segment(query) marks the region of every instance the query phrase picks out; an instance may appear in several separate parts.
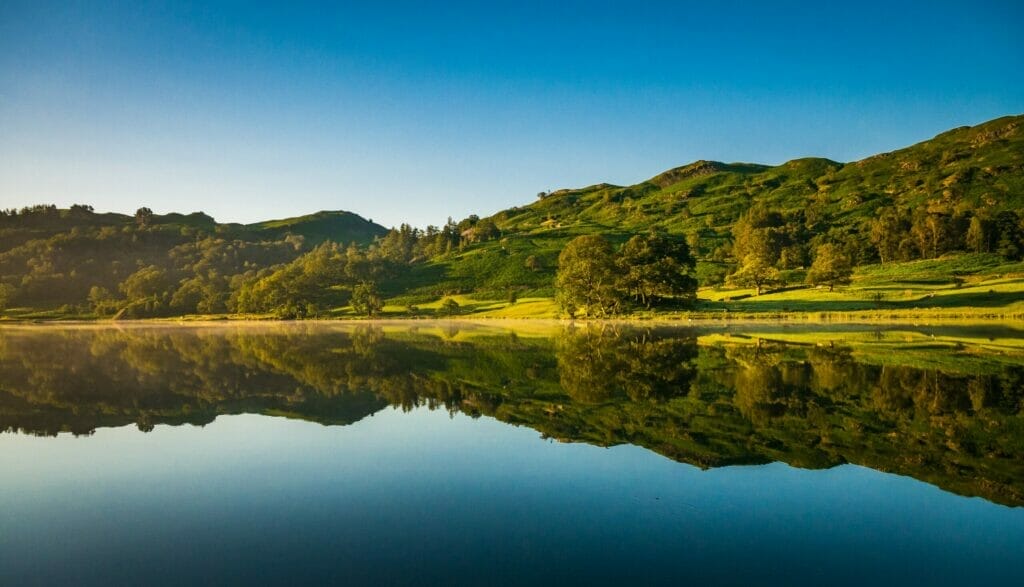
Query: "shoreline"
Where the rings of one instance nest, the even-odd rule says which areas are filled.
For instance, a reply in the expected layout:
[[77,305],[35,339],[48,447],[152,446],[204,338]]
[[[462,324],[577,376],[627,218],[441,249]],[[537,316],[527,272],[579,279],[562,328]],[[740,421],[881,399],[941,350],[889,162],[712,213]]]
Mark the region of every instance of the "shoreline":
[[417,317],[382,316],[378,317],[332,317],[296,320],[236,315],[167,317],[114,320],[110,318],[10,317],[0,318],[0,327],[35,326],[137,326],[141,325],[198,326],[320,325],[336,324],[341,325],[379,324],[387,325],[472,324],[497,326],[503,324],[558,325],[562,326],[596,324],[621,325],[644,325],[668,327],[722,327],[753,325],[795,326],[892,325],[924,326],[933,325],[986,325],[1024,328],[1024,314],[1015,312],[1006,314],[990,313],[975,315],[960,313],[921,313],[909,312],[874,314],[866,314],[859,312],[839,312],[835,313],[777,313],[753,314],[731,313],[727,316],[689,315],[666,315],[576,319],[541,317],[494,317],[469,315],[445,317],[422,316]]

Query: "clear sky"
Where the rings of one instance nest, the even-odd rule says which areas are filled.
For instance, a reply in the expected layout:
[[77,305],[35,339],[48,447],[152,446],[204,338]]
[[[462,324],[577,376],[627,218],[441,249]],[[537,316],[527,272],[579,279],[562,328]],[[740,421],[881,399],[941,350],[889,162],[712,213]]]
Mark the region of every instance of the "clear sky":
[[696,159],[774,163],[811,155],[847,161],[914,143],[950,128],[1024,111],[1024,1],[761,2],[422,2],[307,3],[71,2],[0,0],[0,208],[40,203],[92,203],[98,210],[130,212],[145,204],[158,212],[203,210],[222,221],[253,221],[330,209],[349,209],[389,226],[406,220],[420,226],[530,202],[538,191],[603,182],[630,184]]

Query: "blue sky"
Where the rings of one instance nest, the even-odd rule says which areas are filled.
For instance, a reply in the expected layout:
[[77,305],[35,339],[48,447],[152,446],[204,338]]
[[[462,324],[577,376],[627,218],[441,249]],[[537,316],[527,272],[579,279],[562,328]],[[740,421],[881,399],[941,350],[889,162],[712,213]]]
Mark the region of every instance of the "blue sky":
[[921,141],[949,128],[1024,111],[1024,3],[1018,2],[769,2],[455,2],[279,3],[105,3],[3,0],[0,4],[0,208],[39,203],[91,203],[99,210],[130,212],[145,204],[158,212],[203,210],[221,220],[246,222],[328,209],[349,209],[389,226],[406,220],[420,226],[530,202],[542,190],[603,182],[630,184],[696,159],[774,163],[812,154],[847,161]]

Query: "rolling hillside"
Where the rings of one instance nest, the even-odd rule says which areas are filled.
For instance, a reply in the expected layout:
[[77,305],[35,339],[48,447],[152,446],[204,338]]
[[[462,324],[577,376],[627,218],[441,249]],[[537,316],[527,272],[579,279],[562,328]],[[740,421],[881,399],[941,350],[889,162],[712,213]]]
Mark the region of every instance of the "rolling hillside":
[[[956,128],[909,147],[847,164],[820,158],[797,159],[776,166],[698,160],[630,186],[603,184],[539,194],[537,200],[482,219],[474,216],[439,227],[386,229],[351,212],[331,211],[247,225],[219,223],[203,213],[156,215],[143,208],[134,216],[95,213],[89,206],[37,206],[0,213],[0,307],[11,317],[104,316],[129,308],[135,317],[224,313],[276,314],[283,317],[355,315],[349,303],[357,285],[372,282],[371,297],[378,297],[385,315],[439,314],[444,298],[456,299],[462,311],[509,317],[558,315],[551,301],[558,255],[569,240],[581,235],[600,234],[617,246],[634,235],[657,231],[686,240],[697,262],[696,275],[702,286],[697,310],[717,312],[803,312],[933,308],[1024,312],[1024,116],[1008,116],[971,127]],[[766,295],[754,296],[755,290],[723,287],[744,257],[736,251],[743,231],[762,230],[778,249],[772,260],[781,277]],[[855,266],[852,286],[821,293],[804,285],[810,265],[824,243],[836,248]]]
[[[700,260],[697,273],[705,284],[719,280],[734,264],[730,249],[735,224],[748,209],[759,205],[778,213],[810,243],[819,238],[858,242],[863,250],[859,265],[879,262],[867,241],[871,222],[885,208],[932,212],[952,217],[957,215],[994,217],[1002,211],[1024,212],[1024,116],[1007,116],[973,127],[960,127],[909,147],[846,164],[819,158],[796,159],[777,166],[699,161],[664,172],[634,186],[617,186],[604,183],[576,189],[564,189],[547,193],[528,205],[509,208],[490,217],[501,231],[501,239],[469,245],[416,267],[409,281],[399,288],[428,296],[447,292],[502,291],[510,287],[524,287],[527,293],[548,295],[558,253],[567,241],[578,235],[599,232],[620,243],[630,235],[656,229],[687,237]],[[534,270],[524,267],[530,256],[535,257]]]

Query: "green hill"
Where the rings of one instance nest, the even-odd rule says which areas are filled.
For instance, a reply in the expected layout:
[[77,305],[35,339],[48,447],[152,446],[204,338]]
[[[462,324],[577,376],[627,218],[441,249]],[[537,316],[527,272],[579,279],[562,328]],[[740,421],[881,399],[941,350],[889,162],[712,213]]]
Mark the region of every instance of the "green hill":
[[[535,201],[483,218],[473,216],[441,227],[385,229],[350,212],[327,212],[248,225],[219,223],[203,213],[155,215],[143,209],[135,216],[95,213],[89,206],[38,206],[0,213],[0,306],[16,317],[104,315],[132,307],[129,315],[146,316],[238,312],[289,316],[354,314],[348,303],[358,284],[374,284],[364,291],[385,314],[437,313],[444,298],[454,298],[466,310],[500,316],[554,315],[553,285],[558,256],[567,242],[580,235],[602,234],[615,248],[634,235],[656,231],[688,243],[701,287],[697,309],[709,312],[805,312],[980,308],[990,312],[1024,313],[1024,222],[1024,116],[1008,116],[971,127],[960,127],[906,148],[845,164],[821,158],[799,158],[776,166],[699,161],[669,170],[632,186],[600,184],[539,194]],[[851,286],[824,293],[805,285],[811,266],[824,247],[854,268]],[[753,250],[774,274],[764,296],[731,275],[744,266]],[[514,298],[533,298],[531,309],[507,307]]]
[[[731,251],[736,223],[751,208],[760,206],[780,216],[780,228],[788,231],[798,258],[788,269],[809,265],[816,244],[837,240],[849,249],[857,265],[872,265],[881,259],[870,240],[871,224],[884,209],[902,210],[910,223],[916,214],[935,214],[951,223],[948,253],[968,250],[963,241],[970,217],[996,218],[1000,213],[1024,211],[1024,116],[1010,116],[975,126],[955,129],[909,147],[846,164],[819,158],[801,158],[777,166],[701,161],[675,168],[633,186],[617,186],[605,183],[577,189],[564,189],[540,195],[536,202],[502,211],[489,218],[501,231],[500,237],[481,243],[471,243],[414,268],[409,280],[398,288],[413,293],[411,300],[449,292],[498,294],[510,287],[521,287],[529,294],[548,295],[559,250],[574,236],[598,232],[619,243],[631,235],[656,229],[687,237],[699,259],[698,273],[704,283],[716,284],[736,263]],[[929,257],[911,251],[905,262]],[[528,258],[535,257],[534,269],[524,268]]]
[[354,213],[343,211],[321,211],[316,213],[298,217],[267,221],[246,225],[245,230],[253,232],[263,238],[274,239],[282,238],[289,234],[302,235],[307,241],[318,243],[329,240],[341,243],[350,243],[367,244],[387,233],[387,229]]
[[634,230],[655,226],[682,232],[727,232],[743,211],[755,203],[763,203],[780,212],[793,212],[811,209],[833,220],[845,219],[861,225],[883,206],[948,206],[952,211],[993,212],[1024,209],[1024,115],[997,119],[978,126],[957,128],[910,147],[845,164],[818,158],[797,159],[774,167],[758,165],[700,161],[662,173],[644,182],[625,188],[602,183],[588,188],[559,190],[525,207],[508,209],[494,216],[500,228],[507,231],[535,230],[547,223],[565,226],[583,221]]
[[[233,285],[258,277],[262,271],[296,260],[326,240],[367,246],[375,239],[387,233],[386,229],[350,212],[320,212],[309,216],[249,225],[219,223],[204,213],[157,215],[143,208],[134,216],[112,213],[95,213],[90,206],[78,205],[66,210],[44,205],[4,211],[0,216],[0,307],[20,307],[31,315],[75,316],[92,313],[98,306],[114,309],[132,297],[124,289],[133,275],[141,281],[136,291],[146,298],[157,298],[142,315],[203,311],[224,311]],[[218,301],[203,306],[196,300],[204,296]]]

